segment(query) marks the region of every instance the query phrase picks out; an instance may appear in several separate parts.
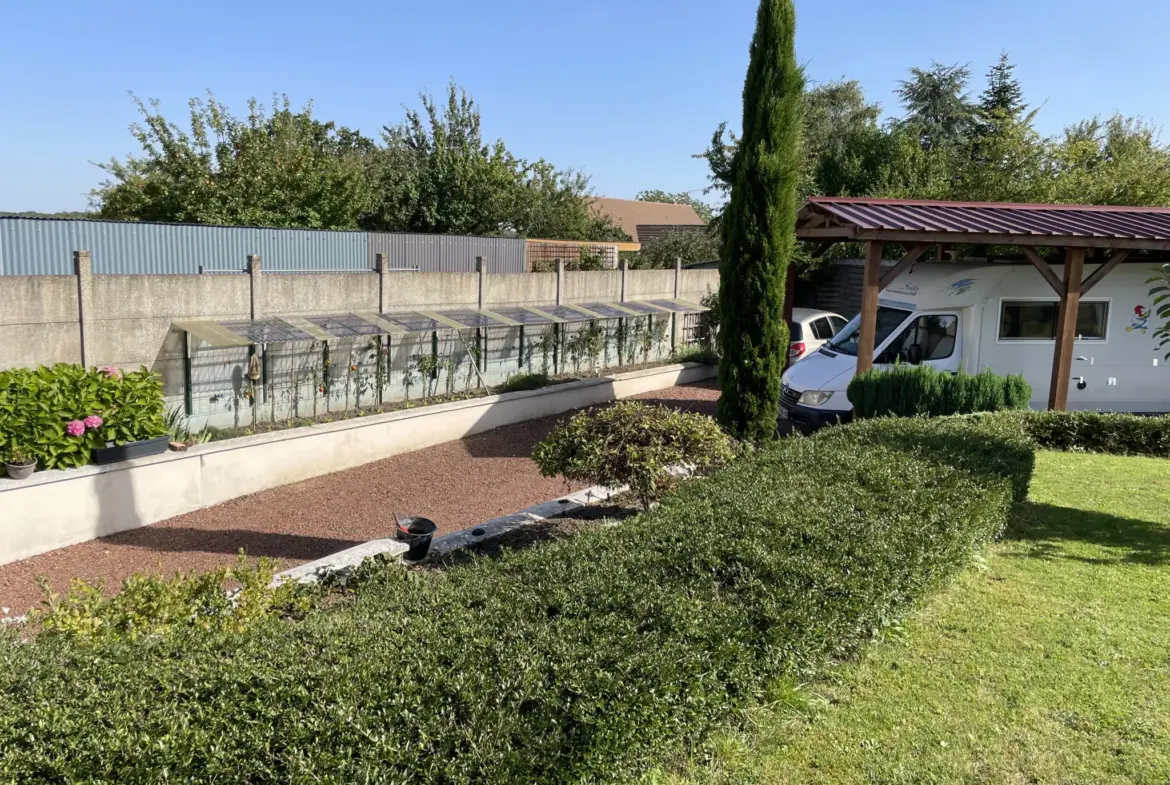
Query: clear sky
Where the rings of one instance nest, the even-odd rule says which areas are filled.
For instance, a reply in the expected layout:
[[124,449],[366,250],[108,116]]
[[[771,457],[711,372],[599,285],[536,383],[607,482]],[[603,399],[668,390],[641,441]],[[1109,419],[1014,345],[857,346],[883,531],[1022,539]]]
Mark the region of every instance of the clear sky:
[[[81,210],[102,173],[89,163],[135,150],[126,128],[136,117],[126,91],[161,100],[168,116],[182,120],[188,99],[209,89],[240,112],[248,97],[287,93],[297,105],[312,98],[317,115],[374,135],[385,124],[396,123],[421,90],[441,92],[450,78],[469,90],[482,107],[485,132],[520,155],[586,171],[599,195],[631,198],[639,189],[693,190],[705,185],[705,166],[692,158],[722,119],[736,125],[756,0],[562,0],[287,2],[205,0],[199,3],[47,2],[0,0],[0,210]],[[911,65],[967,62],[979,78],[1002,50],[1013,56],[1029,102],[1044,105],[1037,122],[1049,134],[1077,119],[1120,111],[1163,125],[1170,121],[1166,92],[1170,77],[1166,32],[1170,27],[1170,3],[1165,0],[833,0],[798,0],[798,54],[813,81],[855,77],[888,112],[898,112],[891,92]]]

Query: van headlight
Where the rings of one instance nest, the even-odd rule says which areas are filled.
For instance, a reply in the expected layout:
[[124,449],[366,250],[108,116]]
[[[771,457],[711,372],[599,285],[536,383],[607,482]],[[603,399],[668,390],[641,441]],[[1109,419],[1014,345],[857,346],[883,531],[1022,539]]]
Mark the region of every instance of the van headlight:
[[820,406],[827,402],[833,396],[833,392],[827,391],[810,390],[802,393],[799,399],[799,404],[813,407]]

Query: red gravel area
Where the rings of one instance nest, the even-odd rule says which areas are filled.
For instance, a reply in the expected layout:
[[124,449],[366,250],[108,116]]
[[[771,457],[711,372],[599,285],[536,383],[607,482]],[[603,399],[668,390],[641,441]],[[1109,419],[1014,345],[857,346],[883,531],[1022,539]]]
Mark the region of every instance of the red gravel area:
[[[46,575],[57,590],[63,592],[71,578],[105,582],[111,588],[136,571],[171,573],[193,569],[205,570],[232,563],[242,548],[250,556],[278,559],[282,570],[370,540],[390,536],[392,513],[422,515],[437,521],[440,533],[451,532],[549,500],[567,492],[563,479],[541,477],[529,456],[533,447],[564,415],[499,428],[483,434],[248,496],[142,528],[61,549],[0,567],[0,603],[15,616],[35,606],[42,598],[34,577]],[[639,398],[713,415],[718,392],[712,381],[647,393]]]

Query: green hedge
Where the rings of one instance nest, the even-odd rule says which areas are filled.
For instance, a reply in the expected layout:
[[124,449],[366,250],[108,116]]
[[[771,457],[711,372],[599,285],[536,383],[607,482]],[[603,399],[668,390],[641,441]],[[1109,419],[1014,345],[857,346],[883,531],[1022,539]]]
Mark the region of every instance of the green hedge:
[[975,375],[960,372],[956,374],[940,371],[930,366],[897,365],[887,370],[875,369],[854,377],[847,388],[847,395],[854,408],[854,415],[860,418],[887,416],[939,416],[1027,408],[1032,390],[1022,376],[999,376],[987,370]]
[[1026,492],[1033,454],[1013,424],[987,418],[872,420],[784,441],[705,478],[684,483],[655,510],[631,522],[434,574],[384,567],[351,600],[314,611],[301,622],[270,621],[241,634],[168,635],[135,643],[89,644],[54,635],[26,645],[0,637],[0,780],[17,782],[488,783],[628,782],[652,763],[677,754],[760,697],[774,677],[808,678],[898,618],[1004,526],[1012,498]]
[[1021,414],[1026,432],[1038,447],[1046,449],[1164,457],[1170,457],[1170,416],[1147,416],[1081,411],[1040,411]]
[[[86,369],[78,365],[60,364],[33,369],[19,368],[0,371],[0,458],[14,446],[21,446],[37,457],[40,469],[73,468],[90,463],[93,450],[105,446],[107,442],[121,444],[166,434],[165,409],[160,376],[146,369],[124,373],[114,367]],[[70,433],[71,422],[76,432]]]

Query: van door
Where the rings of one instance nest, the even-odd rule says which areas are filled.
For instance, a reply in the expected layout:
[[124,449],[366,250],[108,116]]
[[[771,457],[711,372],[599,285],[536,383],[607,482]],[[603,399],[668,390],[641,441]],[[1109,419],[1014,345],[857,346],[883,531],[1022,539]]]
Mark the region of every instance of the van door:
[[929,365],[942,371],[957,373],[961,367],[962,353],[960,323],[960,314],[956,312],[940,312],[917,315],[882,348],[874,364],[889,366],[898,363]]

